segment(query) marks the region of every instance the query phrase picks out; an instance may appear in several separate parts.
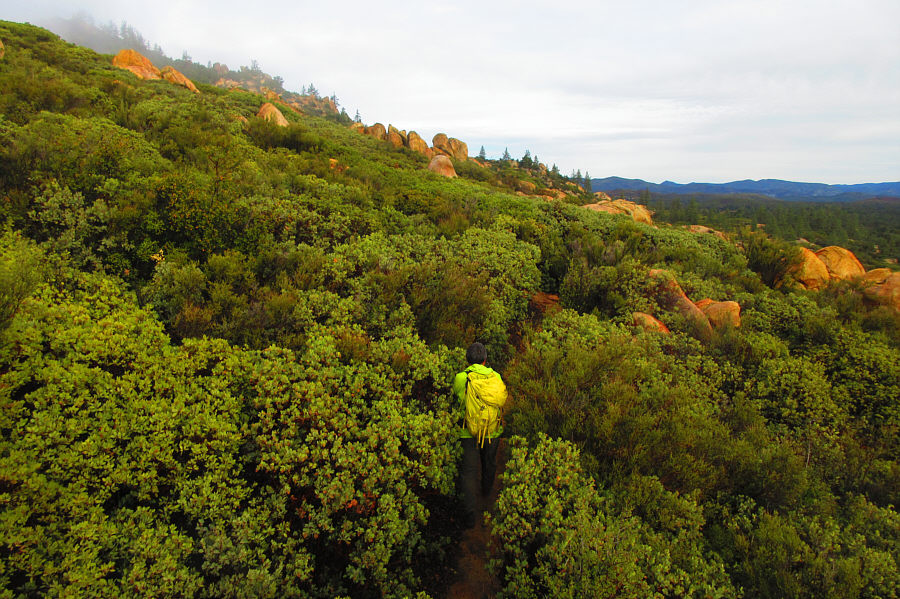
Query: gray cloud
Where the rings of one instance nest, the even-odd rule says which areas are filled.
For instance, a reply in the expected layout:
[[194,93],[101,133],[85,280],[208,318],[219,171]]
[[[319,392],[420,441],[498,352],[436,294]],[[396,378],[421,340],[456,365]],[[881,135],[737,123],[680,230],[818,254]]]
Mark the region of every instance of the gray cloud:
[[[100,21],[127,21],[173,56],[185,50],[198,61],[217,60],[236,66],[257,59],[265,70],[284,77],[287,87],[296,89],[313,81],[323,93],[336,93],[349,112],[359,109],[364,119],[417,130],[426,138],[441,130],[497,155],[506,147],[517,157],[527,148],[567,172],[578,167],[597,176],[617,175],[655,180],[724,180],[771,177],[839,183],[900,180],[900,36],[896,35],[900,4],[893,0],[786,1],[781,0],[595,1],[422,3],[417,1],[324,3],[271,0],[262,8],[231,0],[213,4],[168,0],[139,4],[107,0],[82,0],[79,6]],[[73,13],[70,3],[39,0],[7,11],[14,20]]]

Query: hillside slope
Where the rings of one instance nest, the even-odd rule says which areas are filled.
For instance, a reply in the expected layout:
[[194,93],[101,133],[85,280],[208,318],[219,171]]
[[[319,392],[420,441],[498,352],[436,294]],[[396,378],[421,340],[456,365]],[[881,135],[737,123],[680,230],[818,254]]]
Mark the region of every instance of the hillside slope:
[[[456,492],[459,416],[449,385],[473,339],[482,341],[510,389],[508,460],[488,529],[492,542],[491,579],[502,596],[892,597],[900,586],[900,353],[900,325],[889,274],[825,270],[817,290],[805,289],[800,250],[753,231],[736,238],[637,222],[631,216],[582,207],[594,199],[540,165],[449,158],[458,178],[431,173],[428,157],[263,95],[195,82],[199,94],[165,80],[142,80],[95,53],[31,26],[0,21],[0,220],[0,594],[13,596],[330,597],[441,597],[454,581],[462,521]],[[287,124],[257,116],[268,101]]]

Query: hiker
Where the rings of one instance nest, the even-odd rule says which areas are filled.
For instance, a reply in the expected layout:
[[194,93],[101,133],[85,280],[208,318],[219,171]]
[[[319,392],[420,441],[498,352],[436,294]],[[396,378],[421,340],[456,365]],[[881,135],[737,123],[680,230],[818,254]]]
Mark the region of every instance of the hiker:
[[487,353],[484,344],[476,342],[469,346],[465,356],[469,366],[454,377],[453,392],[460,402],[459,410],[462,422],[459,435],[463,450],[463,457],[459,472],[459,484],[462,492],[467,528],[475,526],[477,518],[477,505],[479,486],[482,496],[490,495],[495,476],[497,452],[503,430],[500,420],[501,410],[507,398],[506,388],[499,373],[486,366]]

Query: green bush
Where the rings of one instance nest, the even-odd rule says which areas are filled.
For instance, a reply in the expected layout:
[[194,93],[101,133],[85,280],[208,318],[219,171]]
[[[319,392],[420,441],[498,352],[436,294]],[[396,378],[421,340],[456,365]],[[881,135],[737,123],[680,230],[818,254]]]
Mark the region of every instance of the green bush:
[[[735,597],[736,593],[727,580],[721,563],[710,561],[689,544],[699,536],[700,516],[694,523],[668,522],[669,529],[685,531],[675,535],[679,540],[673,544],[665,536],[651,531],[637,517],[617,512],[609,500],[598,493],[592,480],[580,471],[578,452],[571,443],[551,440],[542,435],[532,449],[520,438],[513,438],[495,516],[490,517],[492,542],[497,551],[490,567],[501,583],[500,597]],[[679,555],[684,550],[691,556]],[[684,569],[676,561],[683,561]]]
[[274,348],[262,353],[239,350],[222,341],[188,341],[172,348],[160,325],[113,282],[94,276],[66,276],[63,287],[44,286],[11,320],[0,356],[2,404],[0,546],[4,554],[0,585],[14,593],[47,595],[142,596],[151,593],[172,596],[318,595],[405,596],[421,585],[413,564],[439,549],[440,541],[425,533],[441,515],[429,511],[434,497],[451,494],[455,472],[447,382],[451,373],[445,356],[429,352],[409,329],[379,340],[366,340],[365,351],[346,356],[339,341],[349,330],[314,326],[302,353]]

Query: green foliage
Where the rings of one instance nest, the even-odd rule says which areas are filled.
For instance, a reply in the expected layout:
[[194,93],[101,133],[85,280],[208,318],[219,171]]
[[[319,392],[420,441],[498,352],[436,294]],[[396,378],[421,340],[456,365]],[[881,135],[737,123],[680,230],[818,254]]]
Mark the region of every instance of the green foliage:
[[785,241],[804,239],[817,246],[837,245],[850,249],[867,268],[890,266],[885,260],[900,257],[900,235],[895,224],[900,216],[900,206],[889,200],[873,200],[846,202],[818,202],[777,200],[764,196],[697,194],[686,201],[683,197],[640,192],[640,198],[624,192],[629,198],[654,208],[654,220],[676,224],[701,224],[725,231],[737,232],[743,227],[762,224],[769,235]]
[[[482,340],[513,394],[507,429],[518,432],[494,519],[495,568],[505,596],[815,596],[885,597],[896,596],[900,490],[900,338],[896,311],[864,302],[859,283],[836,284],[819,293],[790,289],[791,248],[763,233],[746,231],[739,243],[587,210],[576,184],[532,161],[458,162],[459,178],[448,180],[425,171],[426,158],[346,129],[339,115],[285,114],[292,124],[280,128],[256,117],[262,96],[203,85],[199,95],[162,81],[139,81],[98,56],[31,26],[0,22],[6,55],[0,65],[0,475],[0,596],[405,596],[442,591],[452,560],[447,538],[456,533],[455,452],[449,384],[469,343]],[[743,323],[694,340],[648,273],[665,269],[692,299],[737,300]],[[631,325],[635,310],[657,315],[674,334],[644,333]],[[524,183],[568,192],[567,202],[515,195]],[[236,74],[245,82],[268,82],[256,66]],[[700,202],[686,212],[705,214]]]
[[616,512],[609,499],[601,497],[590,478],[579,469],[578,452],[571,443],[551,440],[542,435],[532,449],[520,438],[512,439],[511,455],[503,477],[504,487],[498,499],[496,515],[491,518],[493,541],[498,555],[490,564],[501,583],[501,597],[648,597],[732,597],[737,595],[728,582],[721,564],[696,553],[685,560],[686,571],[677,563],[680,551],[691,548],[687,537],[697,538],[702,518],[694,511],[694,523],[670,520],[667,525],[679,539],[673,546],[663,535],[652,532],[637,517]]
[[[715,526],[710,535],[719,547],[737,583],[741,584],[747,596],[764,597],[895,597],[900,575],[895,554],[885,548],[896,540],[896,513],[889,510],[880,510],[857,499],[850,502],[849,507],[853,513],[853,523],[843,526],[834,518],[813,516],[797,513],[782,515],[759,509],[751,501],[737,497],[733,507],[723,508],[722,525]],[[871,534],[872,527],[889,530],[887,539]],[[863,523],[861,517],[865,513],[873,519],[870,523]]]
[[771,287],[776,287],[784,284],[792,267],[798,265],[801,259],[800,250],[797,246],[772,239],[763,232],[746,229],[742,231],[741,238],[750,268],[755,272],[759,274],[763,282]]
[[[137,595],[153,592],[177,596],[239,596],[252,590],[265,595],[337,594],[404,596],[418,584],[412,560],[435,549],[423,534],[433,517],[427,505],[433,493],[450,493],[454,474],[452,445],[446,442],[452,428],[445,384],[451,374],[443,356],[432,353],[407,330],[379,340],[364,340],[365,348],[341,344],[348,333],[364,339],[352,330],[315,326],[302,354],[275,348],[259,353],[238,350],[221,341],[190,341],[177,348],[170,346],[159,324],[108,279],[77,275],[62,289],[47,286],[13,319],[2,353],[2,490],[5,498],[0,518],[0,543],[6,556],[0,575],[4,588],[23,593]],[[230,276],[222,259],[215,264],[221,276]]]
[[22,303],[33,291],[43,278],[43,267],[40,253],[19,235],[6,230],[0,238],[0,332],[3,331],[18,311]]

